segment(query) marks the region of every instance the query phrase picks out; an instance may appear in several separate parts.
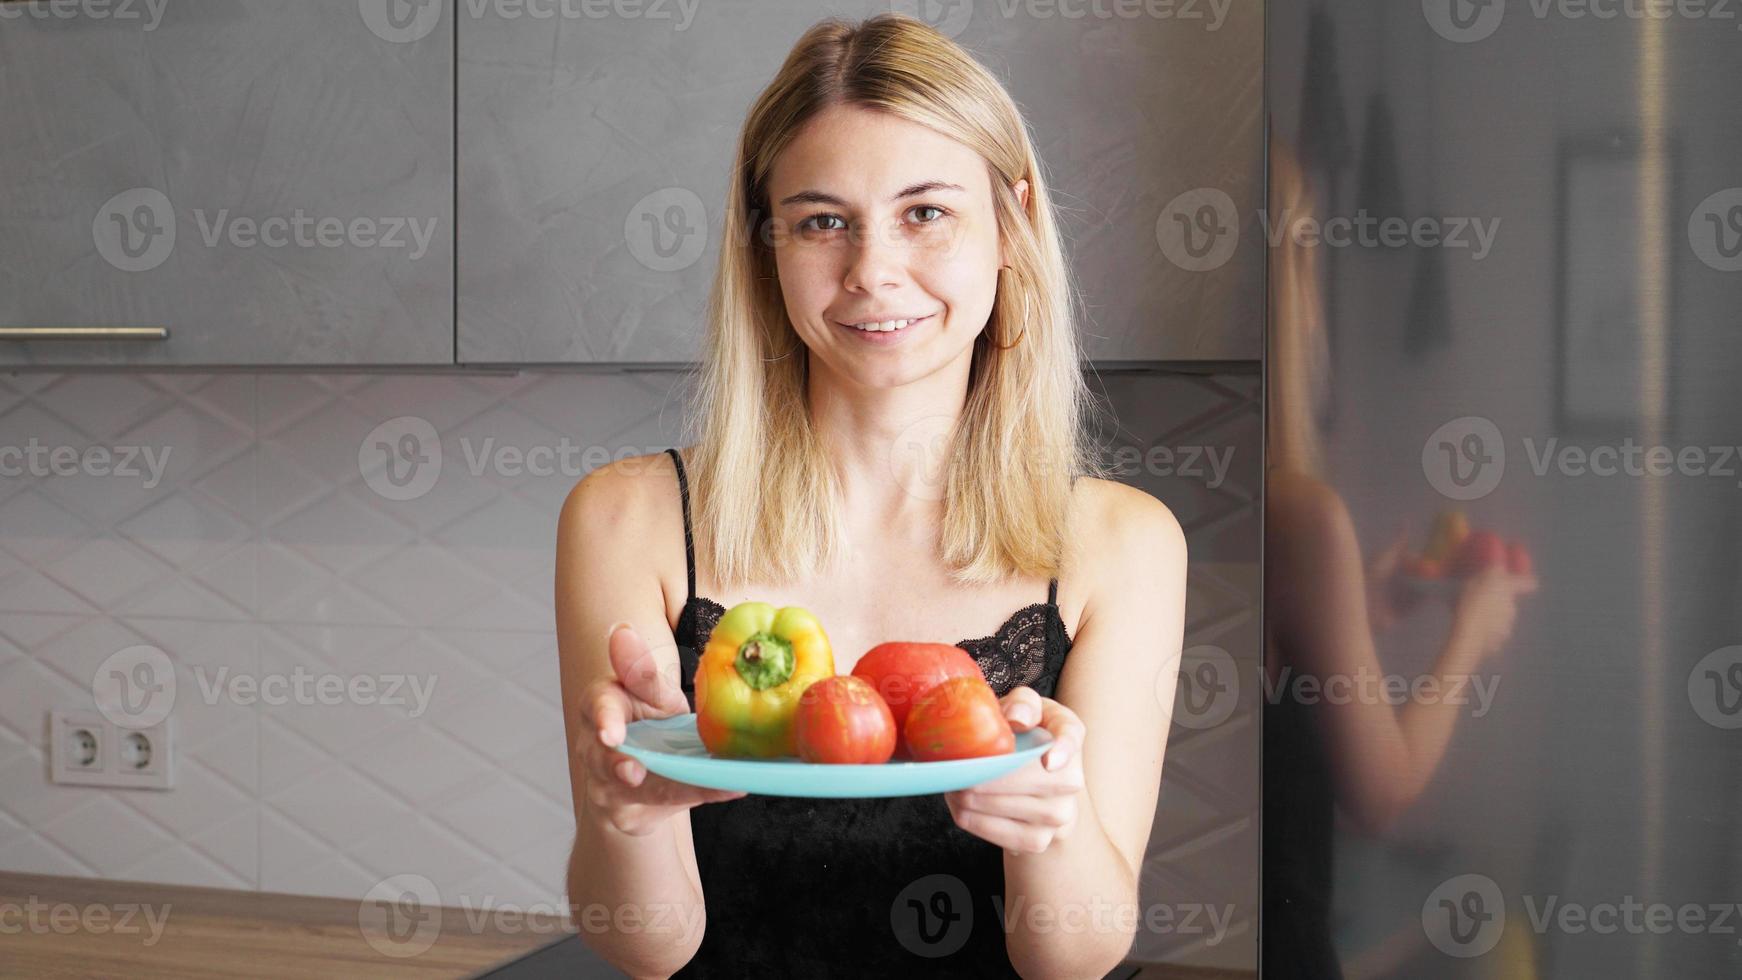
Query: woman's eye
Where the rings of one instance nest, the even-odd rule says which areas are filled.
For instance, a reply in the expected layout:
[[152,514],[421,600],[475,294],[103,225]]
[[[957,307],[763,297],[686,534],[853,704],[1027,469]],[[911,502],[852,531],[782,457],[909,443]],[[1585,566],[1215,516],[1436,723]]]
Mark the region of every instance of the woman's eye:
[[[799,227],[801,232],[828,232],[846,230],[846,225],[841,216],[829,213],[812,216],[802,221]],[[936,223],[949,214],[944,208],[931,205],[919,205],[909,210],[910,216],[928,212],[935,216],[919,218],[915,223],[922,225],[930,225]],[[830,222],[835,223],[831,225],[823,224]]]

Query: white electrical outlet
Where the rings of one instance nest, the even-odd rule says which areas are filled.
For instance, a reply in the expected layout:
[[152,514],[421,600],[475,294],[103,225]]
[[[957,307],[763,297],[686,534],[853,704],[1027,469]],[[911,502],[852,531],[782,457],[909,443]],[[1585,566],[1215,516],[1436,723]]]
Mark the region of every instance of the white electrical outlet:
[[173,719],[168,718],[154,726],[137,730],[115,725],[96,711],[57,711],[50,712],[49,756],[51,782],[64,784],[128,788],[169,789],[173,787]]

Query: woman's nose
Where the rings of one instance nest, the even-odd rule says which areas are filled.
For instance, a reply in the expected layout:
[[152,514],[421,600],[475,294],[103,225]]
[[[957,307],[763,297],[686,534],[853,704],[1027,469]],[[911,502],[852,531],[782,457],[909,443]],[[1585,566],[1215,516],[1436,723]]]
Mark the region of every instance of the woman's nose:
[[847,266],[844,273],[843,287],[851,291],[874,292],[881,287],[899,285],[910,251],[898,237],[889,222],[857,230],[849,237]]

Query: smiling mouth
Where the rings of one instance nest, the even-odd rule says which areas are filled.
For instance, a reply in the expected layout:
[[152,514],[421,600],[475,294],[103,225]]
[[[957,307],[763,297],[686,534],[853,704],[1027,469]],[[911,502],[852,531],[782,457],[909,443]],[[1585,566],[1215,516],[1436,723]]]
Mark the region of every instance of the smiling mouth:
[[906,329],[911,325],[927,321],[936,315],[928,314],[917,318],[857,324],[839,324],[845,327],[863,332],[884,333],[898,332]]

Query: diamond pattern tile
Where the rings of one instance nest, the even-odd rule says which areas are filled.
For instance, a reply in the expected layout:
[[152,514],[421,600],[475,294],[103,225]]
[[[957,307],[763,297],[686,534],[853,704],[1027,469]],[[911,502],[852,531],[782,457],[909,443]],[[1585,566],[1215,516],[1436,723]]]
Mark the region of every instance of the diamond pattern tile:
[[[680,370],[612,374],[548,373],[454,378],[410,375],[118,374],[0,376],[0,445],[149,446],[169,452],[160,480],[46,474],[0,479],[0,842],[0,868],[358,897],[383,876],[416,869],[444,894],[527,904],[558,900],[572,830],[550,593],[555,515],[572,484],[601,459],[691,442],[682,429],[694,379]],[[1169,503],[1187,529],[1192,551],[1187,644],[1219,644],[1241,663],[1256,663],[1261,426],[1258,377],[1116,372],[1092,378],[1113,418],[1102,439],[1152,461],[1171,451],[1173,466],[1140,465],[1125,478]],[[1187,935],[1140,933],[1133,955],[1248,968],[1255,958],[1258,691],[1243,691],[1235,714],[1207,732],[1175,726],[1143,884],[1143,902],[1227,904],[1237,910],[1219,947]],[[49,707],[90,708],[89,678],[107,655],[138,642],[163,648],[176,668],[177,789],[167,794],[51,786],[42,747]],[[432,486],[409,499],[392,499],[371,486],[360,443],[379,424],[404,415],[434,428],[443,463]],[[428,704],[318,703],[319,684],[421,678]],[[300,671],[314,700],[268,703],[267,688],[287,694]]]

